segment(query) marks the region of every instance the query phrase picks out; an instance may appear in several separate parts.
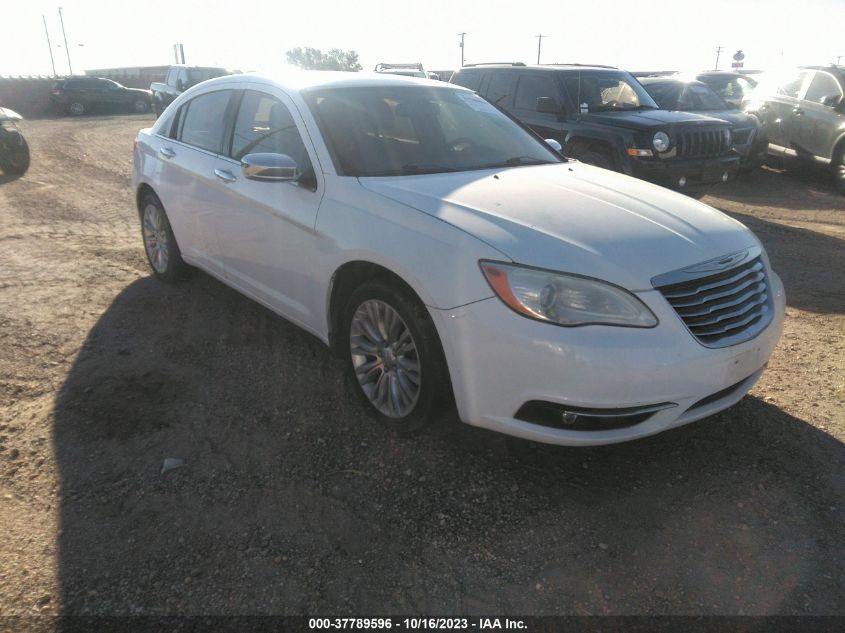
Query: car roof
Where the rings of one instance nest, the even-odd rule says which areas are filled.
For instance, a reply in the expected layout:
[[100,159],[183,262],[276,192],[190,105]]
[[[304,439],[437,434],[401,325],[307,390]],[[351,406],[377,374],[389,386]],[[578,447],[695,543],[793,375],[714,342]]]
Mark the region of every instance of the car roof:
[[435,87],[458,90],[467,90],[462,87],[440,81],[384,72],[380,73],[372,72],[312,71],[293,69],[272,73],[243,73],[209,80],[200,85],[206,86],[245,82],[260,83],[277,86],[287,91],[296,92],[313,89],[326,88],[374,87],[398,85]]
[[573,71],[581,71],[585,70],[598,71],[619,72],[621,69],[609,66],[600,65],[578,64],[554,64],[528,65],[521,63],[491,63],[489,64],[481,64],[469,65],[459,69],[458,72],[467,70],[504,69],[527,69],[562,72]]

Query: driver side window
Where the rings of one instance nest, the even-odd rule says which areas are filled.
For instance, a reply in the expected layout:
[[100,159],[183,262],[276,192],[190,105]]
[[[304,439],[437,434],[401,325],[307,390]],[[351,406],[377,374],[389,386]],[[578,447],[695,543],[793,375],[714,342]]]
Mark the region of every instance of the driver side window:
[[251,90],[246,90],[240,104],[233,132],[230,156],[236,160],[240,160],[246,155],[252,153],[275,153],[288,155],[295,160],[304,174],[310,170],[310,160],[295,122],[287,107],[279,100],[267,94]]

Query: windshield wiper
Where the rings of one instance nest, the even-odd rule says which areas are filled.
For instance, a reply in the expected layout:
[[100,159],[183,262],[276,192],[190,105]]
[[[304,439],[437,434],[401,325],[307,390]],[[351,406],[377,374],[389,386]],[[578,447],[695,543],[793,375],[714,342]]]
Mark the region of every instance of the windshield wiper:
[[553,164],[554,161],[550,161],[529,156],[514,156],[506,159],[500,162],[487,164],[479,166],[480,169],[503,167],[511,167],[529,165]]
[[402,166],[401,173],[406,175],[419,174],[453,172],[459,171],[459,169],[452,167],[433,165],[422,165],[408,164]]

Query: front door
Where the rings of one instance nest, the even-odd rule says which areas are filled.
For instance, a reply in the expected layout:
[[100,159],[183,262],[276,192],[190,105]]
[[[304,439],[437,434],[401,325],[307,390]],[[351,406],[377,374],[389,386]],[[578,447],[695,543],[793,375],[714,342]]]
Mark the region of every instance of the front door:
[[[218,160],[216,168],[225,184],[225,197],[214,221],[228,277],[235,286],[297,323],[312,328],[316,324],[312,259],[316,241],[315,227],[318,207],[323,191],[322,179],[313,166],[317,164],[312,148],[303,142],[304,125],[288,97],[282,92],[262,86],[245,90],[237,110],[230,146]],[[262,181],[247,179],[241,171],[241,158],[254,153],[286,154],[295,160],[303,176],[297,181]]]

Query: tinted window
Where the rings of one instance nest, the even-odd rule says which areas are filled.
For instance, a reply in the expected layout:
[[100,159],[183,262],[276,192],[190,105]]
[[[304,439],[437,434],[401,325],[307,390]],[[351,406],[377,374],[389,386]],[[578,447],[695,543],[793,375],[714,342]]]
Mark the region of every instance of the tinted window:
[[479,89],[482,81],[483,75],[480,70],[460,70],[452,77],[452,83],[465,87],[477,92]]
[[816,72],[804,98],[805,100],[820,103],[826,97],[837,97],[842,95],[842,91],[837,81],[829,74],[825,72]]
[[304,172],[310,163],[306,150],[295,122],[286,106],[275,97],[255,91],[246,90],[240,105],[234,129],[231,156],[237,160],[250,153],[274,153],[285,154],[294,159]]
[[187,70],[188,82],[192,86],[204,81],[214,78],[224,76],[226,73],[224,69],[220,68],[193,68]]
[[512,106],[513,100],[513,91],[516,77],[514,73],[510,71],[502,72],[495,71],[490,73],[488,84],[486,91],[485,98],[489,101],[501,107],[508,108]]
[[182,107],[181,126],[179,138],[184,143],[216,153],[220,153],[223,134],[225,115],[231,93],[230,90],[208,93],[195,98]]
[[472,170],[499,167],[561,162],[559,158],[543,143],[478,95],[464,90],[394,85],[374,88],[340,88],[305,91],[304,96],[319,125],[339,172],[347,176],[388,176]]
[[536,111],[537,99],[541,97],[545,97],[552,98],[559,102],[559,97],[555,82],[549,73],[528,73],[521,76],[519,81],[516,98],[515,107]]
[[681,84],[682,88],[676,109],[683,111],[693,111],[722,110],[728,108],[723,100],[708,86],[702,83],[690,83],[686,84]]
[[176,79],[176,84],[177,88],[180,88],[180,81],[182,85],[181,87],[188,88],[188,76],[186,68],[179,68]]
[[785,96],[797,98],[805,79],[808,75],[810,71],[801,71],[800,73],[791,77],[779,85],[777,91],[780,94]]
[[755,84],[745,78],[733,77],[706,77],[701,80],[710,86],[717,94],[726,99],[732,99],[734,100],[741,99],[752,91]]

